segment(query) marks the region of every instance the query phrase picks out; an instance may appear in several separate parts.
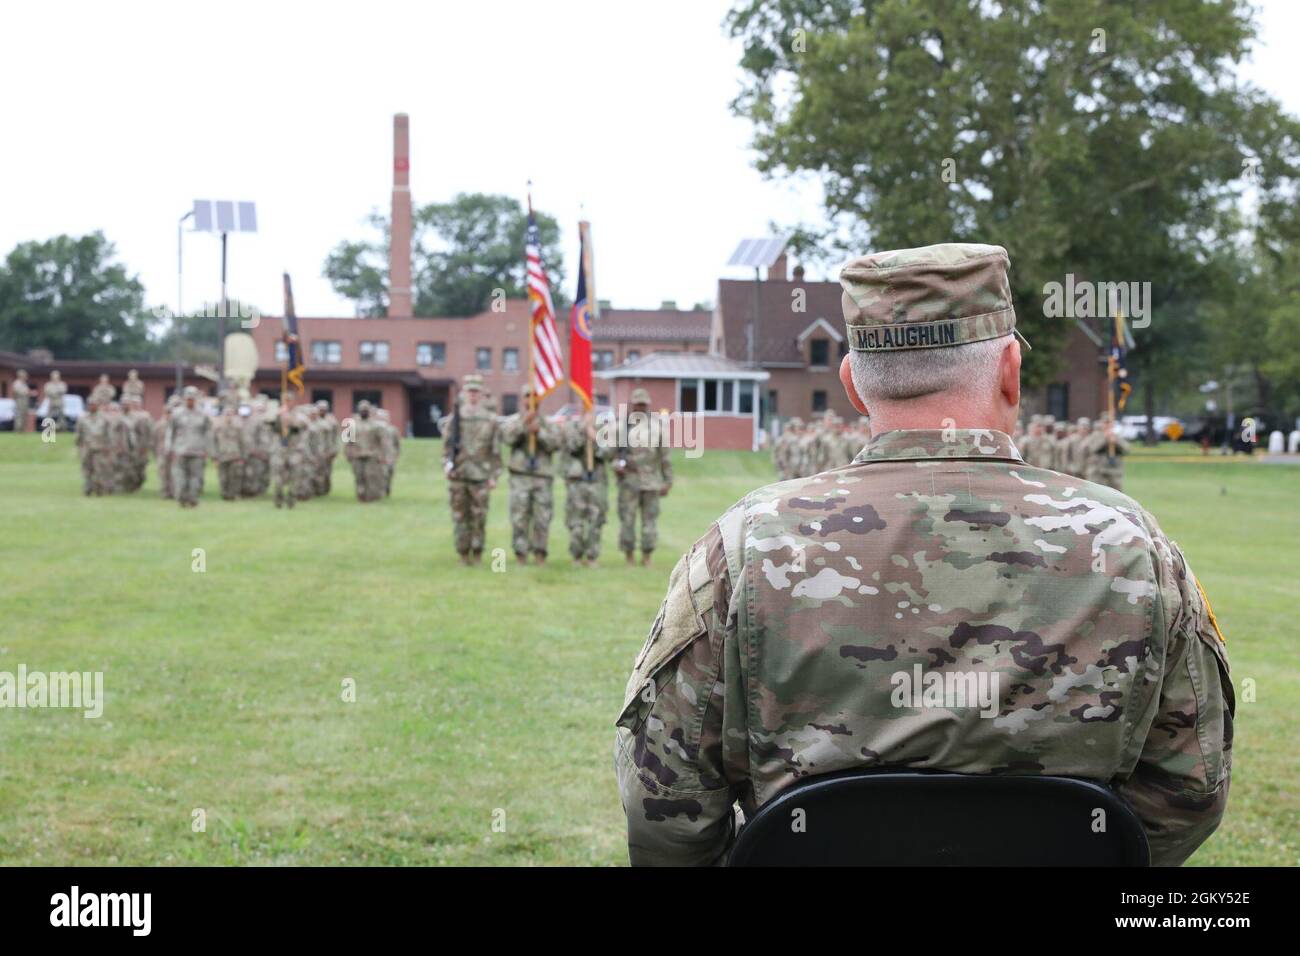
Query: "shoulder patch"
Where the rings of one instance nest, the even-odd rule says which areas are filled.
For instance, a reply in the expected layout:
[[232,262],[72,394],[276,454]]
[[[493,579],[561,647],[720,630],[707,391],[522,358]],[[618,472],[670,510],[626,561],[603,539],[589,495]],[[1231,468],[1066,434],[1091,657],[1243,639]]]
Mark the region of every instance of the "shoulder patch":
[[1207,595],[1198,578],[1196,579],[1196,586],[1205,609],[1207,617],[1218,639],[1221,644],[1226,644],[1226,638],[1223,634],[1218,624],[1217,619]]

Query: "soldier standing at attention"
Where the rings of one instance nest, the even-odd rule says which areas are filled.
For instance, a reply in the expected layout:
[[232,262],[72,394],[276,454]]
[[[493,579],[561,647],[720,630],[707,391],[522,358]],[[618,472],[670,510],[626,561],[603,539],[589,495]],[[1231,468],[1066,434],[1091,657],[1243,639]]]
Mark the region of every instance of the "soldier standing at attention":
[[267,417],[266,402],[258,398],[253,404],[249,414],[242,420],[245,431],[244,439],[246,452],[242,493],[243,497],[258,497],[267,491],[270,481],[270,459],[278,438],[275,422]]
[[173,412],[168,424],[167,435],[167,446],[172,458],[172,480],[174,493],[181,507],[196,508],[203,489],[205,463],[212,442],[212,422],[206,412],[197,406],[199,391],[195,386],[186,386],[182,394],[184,403]]
[[[564,471],[566,482],[565,520],[569,535],[569,549],[574,562],[584,566],[592,566],[599,559],[602,532],[608,509],[608,463],[614,456],[616,448],[598,443],[593,410],[589,409],[581,416],[564,424],[562,434]],[[591,451],[591,467],[588,469],[588,447]]]
[[120,405],[115,401],[110,401],[106,404],[110,447],[110,470],[109,485],[111,493],[120,494],[130,490],[131,475],[134,465],[134,434],[129,423],[123,415]]
[[340,427],[336,418],[332,415],[328,401],[321,399],[316,404],[320,418],[324,425],[325,445],[324,458],[318,494],[328,496],[331,491],[332,472],[335,459],[339,453],[340,435]]
[[105,418],[100,414],[98,401],[92,397],[87,400],[87,412],[78,418],[75,429],[75,442],[79,457],[83,479],[83,495],[98,495],[102,493],[97,484],[96,467],[97,457],[102,454],[107,439]]
[[63,404],[68,388],[61,378],[61,373],[57,370],[53,370],[43,388],[43,397],[47,404],[47,417],[54,420],[57,432],[66,430],[66,420],[64,416]]
[[1130,452],[1130,444],[1118,434],[1114,421],[1109,415],[1103,415],[1099,421],[1100,427],[1089,435],[1083,446],[1084,477],[1089,481],[1108,486],[1118,491],[1122,490],[1124,471],[1123,457]]
[[273,486],[273,496],[276,508],[286,507],[292,509],[298,499],[299,476],[305,465],[304,448],[308,423],[301,411],[288,404],[284,404],[272,426],[274,440],[270,463]]
[[641,521],[642,566],[648,566],[658,538],[657,522],[661,498],[670,492],[673,480],[670,452],[661,422],[650,414],[650,395],[644,388],[637,388],[630,395],[632,411],[627,424],[626,446],[620,448],[614,466],[618,481],[618,507],[620,522],[620,546],[628,564],[635,564],[637,516]]
[[363,502],[375,501],[383,495],[383,467],[381,457],[381,433],[373,414],[373,408],[369,401],[363,400],[358,404],[352,442],[347,445],[346,452],[352,464],[357,498]]
[[481,561],[485,537],[485,528],[490,492],[495,487],[501,466],[499,430],[496,417],[483,401],[483,380],[478,374],[464,376],[460,396],[453,413],[439,424],[444,438],[444,471],[448,478],[450,511],[453,520],[455,546],[462,564],[471,565]]
[[121,388],[121,395],[124,404],[127,399],[133,398],[143,405],[144,389],[143,383],[139,378],[137,369],[129,369],[128,375]]
[[12,396],[15,403],[13,428],[15,432],[21,433],[26,431],[31,392],[30,386],[28,382],[28,372],[24,369],[19,369],[12,387]]
[[[1183,554],[1138,503],[1111,489],[1027,465],[1010,442],[1020,402],[1020,361],[1005,251],[996,245],[949,244],[870,255],[847,263],[840,274],[850,350],[839,373],[850,402],[871,416],[872,437],[855,465],[753,491],[725,513],[679,562],[627,688],[617,732],[616,762],[633,864],[711,864],[725,859],[733,837],[734,802],[749,814],[803,777],[876,767],[1078,777],[1114,788],[1142,821],[1156,865],[1178,865],[1215,831],[1228,798],[1234,701],[1223,638],[1206,598]],[[900,678],[923,669],[945,684],[984,682],[995,705],[896,694]]]
[[155,453],[159,475],[160,490],[164,499],[175,499],[175,493],[172,481],[172,472],[173,460],[168,439],[168,428],[171,416],[181,404],[180,396],[174,394],[167,399],[166,406],[163,414],[155,425],[154,440]]
[[139,490],[146,481],[150,449],[154,439],[154,424],[150,415],[143,409],[140,397],[134,394],[127,394],[124,387],[125,416],[132,435],[132,457],[128,490],[133,492]]
[[383,496],[388,497],[391,493],[391,488],[396,462],[400,454],[400,437],[398,429],[391,424],[388,411],[384,409],[379,409],[376,414],[377,424],[381,438],[381,460],[383,464]]
[[537,564],[543,564],[547,558],[549,527],[553,512],[553,453],[561,447],[561,437],[555,425],[547,421],[533,403],[531,387],[523,390],[523,410],[509,418],[501,427],[501,441],[509,450],[509,494],[513,549],[520,564],[526,564],[531,553]]
[[244,466],[246,456],[244,427],[232,408],[227,407],[221,413],[213,430],[213,442],[222,499],[230,502],[241,497]]
[[111,384],[109,376],[105,373],[100,375],[96,384],[92,390],[91,396],[97,399],[102,409],[106,409],[109,403],[115,400],[116,394],[116,389]]

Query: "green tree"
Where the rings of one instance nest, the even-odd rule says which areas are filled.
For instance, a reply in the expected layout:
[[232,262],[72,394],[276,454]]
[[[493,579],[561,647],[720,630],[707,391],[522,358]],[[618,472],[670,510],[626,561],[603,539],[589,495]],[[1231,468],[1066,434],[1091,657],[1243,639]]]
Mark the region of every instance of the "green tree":
[[[495,290],[503,289],[508,298],[526,295],[524,253],[527,219],[526,209],[514,198],[502,195],[463,192],[446,203],[427,204],[413,211],[413,309],[418,316],[469,316],[488,308]],[[338,294],[354,302],[360,316],[387,315],[389,218],[376,213],[371,216],[368,224],[382,235],[380,239],[340,241],[327,258],[322,272]],[[563,292],[564,277],[559,226],[554,218],[539,211],[536,215],[544,262],[558,310],[568,301]]]
[[1224,236],[1243,195],[1250,192],[1265,210],[1285,209],[1299,171],[1300,126],[1270,98],[1239,81],[1234,72],[1255,34],[1249,7],[1239,0],[1216,3],[1157,0],[1136,4],[1097,0],[1017,0],[994,5],[938,0],[742,0],[727,17],[727,27],[741,42],[745,83],[732,109],[752,122],[759,169],[772,176],[810,171],[823,183],[825,212],[844,246],[857,251],[974,240],[1005,245],[1011,254],[1013,291],[1022,325],[1036,347],[1025,366],[1031,384],[1049,377],[1071,320],[1043,315],[1043,286],[1072,272],[1079,281],[1150,281],[1155,299],[1152,327],[1135,331],[1134,362],[1157,377],[1172,353],[1193,343],[1195,310],[1185,307],[1211,293],[1199,267]]
[[80,237],[61,235],[45,241],[22,242],[9,253],[0,269],[0,347],[16,351],[38,348],[48,349],[59,359],[131,359],[147,353],[149,316],[144,307],[144,289],[137,277],[129,274],[123,265],[114,262],[115,246],[99,231]]

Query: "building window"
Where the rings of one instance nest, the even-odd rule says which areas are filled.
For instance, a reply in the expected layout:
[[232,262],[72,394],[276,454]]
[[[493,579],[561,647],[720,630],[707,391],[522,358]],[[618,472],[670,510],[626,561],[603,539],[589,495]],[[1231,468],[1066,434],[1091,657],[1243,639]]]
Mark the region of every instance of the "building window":
[[738,385],[738,393],[737,412],[742,415],[752,415],[754,408],[754,397],[757,384],[750,382],[740,382]]
[[427,367],[445,367],[446,355],[446,348],[445,343],[418,343],[416,352],[417,365]]
[[778,390],[768,390],[767,395],[767,412],[772,415],[778,414]]
[[323,400],[329,404],[331,411],[333,410],[334,397],[332,389],[312,389],[311,394],[311,400],[313,404]]
[[614,352],[611,350],[596,350],[593,355],[593,360],[594,368],[601,370],[611,368],[614,364]]
[[352,404],[354,413],[361,401],[368,401],[374,408],[382,407],[382,392],[377,390],[354,390],[352,394]]
[[815,390],[812,394],[812,410],[814,414],[827,411],[827,392],[823,390]]
[[829,340],[824,338],[811,340],[810,345],[810,365],[814,367],[819,367],[823,368],[828,367],[830,363],[829,354]]
[[283,340],[275,341],[274,356],[276,364],[285,364],[288,360],[288,349],[287,345]]
[[492,350],[488,347],[480,347],[476,349],[476,369],[480,371],[491,371],[491,364]]
[[734,411],[734,398],[736,390],[736,383],[730,380],[721,383],[722,391],[719,411],[727,412]]
[[694,413],[699,411],[699,380],[679,380],[679,411],[683,413]]
[[639,359],[640,355],[639,350],[629,350],[627,353],[626,360],[630,362]]
[[362,341],[359,345],[360,360],[362,364],[388,365],[389,360],[389,343],[385,341]]
[[1069,419],[1069,383],[1054,383],[1047,386],[1047,413],[1052,415],[1059,421],[1065,421]]
[[609,397],[608,393],[597,393],[594,397],[594,404],[597,406],[609,406]]
[[318,365],[327,364],[341,364],[341,343],[336,340],[314,340],[312,344],[311,354],[313,363]]
[[511,393],[502,396],[501,415],[512,415],[517,413],[519,409],[519,396],[515,394]]
[[719,388],[719,382],[715,380],[705,380],[703,383],[703,411],[708,412],[716,412],[720,410],[718,402]]
[[502,354],[502,369],[506,372],[517,372],[519,369],[519,350],[516,348],[504,348]]

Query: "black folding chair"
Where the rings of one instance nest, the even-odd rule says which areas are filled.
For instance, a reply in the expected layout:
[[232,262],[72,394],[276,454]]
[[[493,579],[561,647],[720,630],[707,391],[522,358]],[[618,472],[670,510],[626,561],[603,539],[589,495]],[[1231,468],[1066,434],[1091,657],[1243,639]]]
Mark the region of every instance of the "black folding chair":
[[728,861],[734,866],[1149,866],[1149,850],[1143,827],[1129,806],[1106,786],[1079,779],[1049,776],[972,775],[925,771],[852,771],[810,778],[791,787],[761,807],[739,832]]

